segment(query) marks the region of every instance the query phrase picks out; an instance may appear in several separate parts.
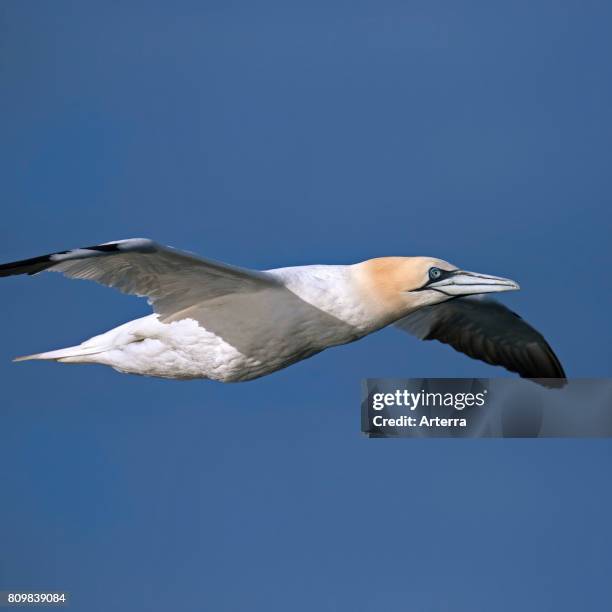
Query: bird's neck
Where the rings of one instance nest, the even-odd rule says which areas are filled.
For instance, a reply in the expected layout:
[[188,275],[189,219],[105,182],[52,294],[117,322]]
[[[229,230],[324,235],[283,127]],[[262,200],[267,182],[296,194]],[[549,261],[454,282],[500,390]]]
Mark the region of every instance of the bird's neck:
[[379,328],[384,324],[380,318],[378,308],[374,307],[368,301],[363,299],[363,291],[359,280],[356,276],[354,266],[348,265],[308,265],[267,271],[281,280],[285,287],[306,302],[336,319],[353,327],[364,334]]

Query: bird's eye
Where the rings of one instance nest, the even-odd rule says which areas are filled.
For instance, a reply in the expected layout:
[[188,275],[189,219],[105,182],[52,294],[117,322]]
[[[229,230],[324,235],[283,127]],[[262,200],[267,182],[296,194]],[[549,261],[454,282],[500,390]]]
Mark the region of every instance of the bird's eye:
[[442,270],[436,267],[433,267],[429,269],[429,277],[432,281],[438,279],[442,274]]

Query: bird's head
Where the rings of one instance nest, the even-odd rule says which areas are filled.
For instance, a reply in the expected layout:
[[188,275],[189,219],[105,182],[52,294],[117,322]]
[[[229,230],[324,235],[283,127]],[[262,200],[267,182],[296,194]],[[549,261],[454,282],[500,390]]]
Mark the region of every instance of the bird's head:
[[444,260],[428,257],[385,257],[368,260],[355,266],[361,284],[365,289],[369,300],[393,318],[404,316],[424,306],[439,303],[458,296],[517,290],[520,286],[515,281],[500,277],[462,270]]

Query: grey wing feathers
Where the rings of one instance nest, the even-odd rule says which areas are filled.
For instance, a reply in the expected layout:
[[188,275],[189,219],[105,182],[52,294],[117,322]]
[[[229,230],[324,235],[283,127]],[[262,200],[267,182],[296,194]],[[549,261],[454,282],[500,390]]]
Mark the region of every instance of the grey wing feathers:
[[71,278],[88,279],[130,294],[148,297],[155,311],[163,315],[170,315],[195,304],[232,293],[243,292],[252,292],[275,283],[274,279],[263,272],[245,269],[206,259],[159,244],[147,239],[128,239],[56,253],[0,265],[0,276],[23,274],[31,275],[48,270],[62,273]]
[[[425,307],[397,322],[396,326],[424,340],[437,340],[447,344],[471,357],[493,365],[499,365],[526,378],[539,379],[565,379],[565,373],[561,364],[550,346],[543,336],[514,312],[494,300],[477,296],[454,299],[440,304]],[[547,386],[562,386],[564,381],[541,381]]]

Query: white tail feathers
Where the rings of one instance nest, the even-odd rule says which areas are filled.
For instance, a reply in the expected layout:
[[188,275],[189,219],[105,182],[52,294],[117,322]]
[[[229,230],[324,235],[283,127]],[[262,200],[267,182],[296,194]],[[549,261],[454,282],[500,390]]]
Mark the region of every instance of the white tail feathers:
[[[12,360],[16,362],[31,360],[50,360],[61,361],[65,359],[70,359],[71,362],[78,362],[80,357],[85,357],[103,352],[109,349],[109,347],[87,347],[80,345],[57,350],[17,357]],[[91,361],[88,359],[83,359],[83,361]]]

